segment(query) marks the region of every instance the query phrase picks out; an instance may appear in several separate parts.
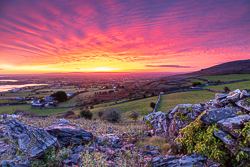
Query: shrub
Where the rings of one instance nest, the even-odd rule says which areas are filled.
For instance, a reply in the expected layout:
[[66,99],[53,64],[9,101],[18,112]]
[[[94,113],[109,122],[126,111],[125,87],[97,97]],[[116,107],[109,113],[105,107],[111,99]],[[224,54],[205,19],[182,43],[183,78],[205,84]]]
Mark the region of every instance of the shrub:
[[88,110],[84,110],[80,111],[80,116],[85,118],[86,119],[92,119],[93,113]]
[[122,117],[122,111],[115,108],[107,108],[104,113],[102,118],[105,120],[106,120],[110,122],[120,122]]
[[150,107],[154,109],[156,105],[154,102],[151,102],[150,105]]
[[[219,129],[216,124],[208,125],[203,125],[200,119],[201,114],[195,121],[190,123],[189,125],[184,128],[180,130],[181,138],[175,138],[175,142],[179,143],[181,151],[185,154],[187,153],[196,152],[210,159],[215,162],[218,162],[222,164],[222,166],[227,166],[227,164],[231,164],[233,166],[239,166],[239,164],[246,166],[249,162],[249,155],[243,151],[238,148],[240,147],[231,148],[234,150],[234,154],[231,154],[226,145],[224,145],[222,141],[214,136],[213,133]],[[249,135],[250,127],[250,122],[247,122],[245,126],[242,130],[235,130],[235,132],[240,134],[244,137],[237,141],[237,145],[241,147],[247,147],[250,140],[250,133]],[[232,136],[227,136],[230,137]]]
[[193,82],[192,86],[198,86],[202,85],[201,82]]
[[104,110],[99,110],[97,113],[98,117],[101,118],[102,118],[102,117],[104,114]]
[[229,88],[229,87],[226,86],[223,88],[225,93],[227,93],[231,91]]
[[65,117],[68,117],[70,115],[74,115],[76,114],[72,111],[70,110],[65,113]]
[[52,97],[60,102],[66,101],[67,99],[67,94],[63,91],[58,91],[50,96],[52,96]]
[[135,121],[137,121],[140,115],[140,112],[135,110],[131,110],[131,114],[130,112],[129,117]]

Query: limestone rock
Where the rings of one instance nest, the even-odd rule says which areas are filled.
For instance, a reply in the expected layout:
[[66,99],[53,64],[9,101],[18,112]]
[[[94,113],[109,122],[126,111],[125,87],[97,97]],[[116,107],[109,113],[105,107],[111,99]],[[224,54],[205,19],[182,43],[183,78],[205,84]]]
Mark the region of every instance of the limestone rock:
[[240,95],[240,99],[242,99],[250,96],[249,92],[248,94],[246,90],[242,90],[241,94]]
[[57,138],[59,142],[62,146],[68,146],[71,144],[76,144],[87,143],[91,140],[93,139],[93,135],[91,132],[83,130],[84,129],[78,129],[73,126],[68,125],[64,124],[58,124],[60,125],[55,125],[45,128],[46,131],[51,135]]
[[231,109],[227,108],[222,108],[220,109],[216,109],[210,110],[203,114],[200,118],[201,121],[206,124],[211,124],[215,122],[215,123],[221,120],[227,118],[236,116],[235,115],[235,111]]
[[227,97],[229,95],[227,94],[226,94],[219,93],[215,94],[215,99],[217,100],[221,100]]
[[23,133],[29,130],[30,130],[30,128],[17,120],[16,118],[11,118],[13,119],[8,120],[6,127],[7,129],[8,135],[11,140],[16,139]]
[[71,124],[65,119],[60,119],[56,122],[53,122],[53,124],[69,124],[67,125]]
[[[227,133],[221,130],[215,130],[214,132],[214,136],[220,139],[224,144],[230,146],[228,147],[232,148],[237,145],[236,144],[235,138],[234,140],[228,133]],[[233,152],[231,148],[230,150],[232,152]]]
[[227,132],[233,136],[237,138],[239,138],[239,134],[235,132],[235,130],[240,129],[242,129],[244,127],[244,123],[250,121],[250,116],[248,115],[239,115],[231,118],[223,119],[218,122],[217,122],[220,127],[221,125],[221,127],[224,132]]
[[[168,167],[174,167],[172,166],[179,167],[192,167],[194,166],[205,167],[206,164],[207,166],[208,161],[207,159],[203,157],[199,154],[195,152],[189,154],[181,156],[166,156],[164,157],[160,156],[153,158],[152,163],[154,167],[163,167],[161,166]],[[219,164],[216,165],[219,166]]]
[[57,139],[49,134],[43,129],[36,129],[34,130],[29,130],[19,135],[18,140],[19,149],[25,154],[32,159],[40,157],[46,152],[44,151],[53,147],[58,147],[59,145]]
[[247,99],[242,99],[244,100],[240,100],[235,103],[236,105],[243,108],[248,111],[250,111],[250,105],[248,106],[249,105],[244,105],[244,101]]
[[240,98],[241,91],[238,89],[237,89],[234,91],[229,93],[227,97],[227,99],[228,101],[233,103],[237,102]]

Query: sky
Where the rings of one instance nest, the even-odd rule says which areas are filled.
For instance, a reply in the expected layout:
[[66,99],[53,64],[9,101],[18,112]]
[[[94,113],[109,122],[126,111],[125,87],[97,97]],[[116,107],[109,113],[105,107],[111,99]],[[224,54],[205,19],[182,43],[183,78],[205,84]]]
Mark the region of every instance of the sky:
[[94,72],[98,71],[117,72],[191,72],[229,61],[250,59],[250,0],[211,0],[207,1],[195,0],[93,0],[0,0],[0,74],[17,73],[38,73],[61,72]]

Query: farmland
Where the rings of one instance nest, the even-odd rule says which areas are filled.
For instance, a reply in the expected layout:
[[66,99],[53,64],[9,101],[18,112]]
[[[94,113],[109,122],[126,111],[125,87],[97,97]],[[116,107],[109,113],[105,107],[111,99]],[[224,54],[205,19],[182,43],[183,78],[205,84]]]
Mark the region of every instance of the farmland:
[[224,90],[222,89],[226,86],[230,88],[230,90],[240,89],[241,90],[246,89],[250,89],[250,81],[243,81],[245,82],[240,82],[228,84],[218,85],[204,87],[204,88],[216,90]]
[[143,116],[152,112],[152,108],[150,106],[150,102],[154,102],[156,103],[158,99],[158,96],[153,96],[155,97],[152,97],[141,99],[130,101],[114,105],[110,106],[103,106],[103,104],[97,105],[96,104],[95,108],[90,110],[94,115],[94,117],[97,117],[96,113],[100,110],[104,110],[108,108],[115,108],[120,110],[125,113],[127,115],[129,111],[134,110],[135,110],[139,111],[141,116]]
[[210,76],[203,76],[199,78],[202,78],[207,79],[211,81],[215,81],[213,82],[220,80],[221,82],[225,82],[230,81],[237,80],[250,79],[250,74],[228,74],[230,75],[226,75]]
[[0,107],[0,109],[1,113],[12,114],[17,110],[18,110],[22,111],[21,110],[25,111],[29,113],[34,113],[38,115],[48,115],[55,114],[69,110],[71,108],[55,108],[57,109],[51,108],[42,108],[44,109],[36,108],[31,108],[31,106],[29,105],[13,105],[11,106],[4,106]]
[[184,104],[188,103],[193,104],[200,104],[198,103],[209,101],[210,99],[214,99],[215,92],[203,91],[190,91],[188,92],[182,92],[170,94],[164,95],[161,96],[161,100],[158,105],[157,107],[157,111],[161,111],[165,113],[169,111],[169,109],[171,109],[175,107],[179,104]]

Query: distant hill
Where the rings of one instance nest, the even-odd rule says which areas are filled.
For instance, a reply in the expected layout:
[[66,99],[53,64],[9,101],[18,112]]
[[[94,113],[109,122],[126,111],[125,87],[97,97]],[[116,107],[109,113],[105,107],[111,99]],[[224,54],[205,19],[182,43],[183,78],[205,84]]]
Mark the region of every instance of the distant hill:
[[187,75],[218,75],[235,74],[250,74],[250,59],[246,60],[241,60],[229,62],[214,66],[204,69],[203,69],[199,71],[186,74]]

